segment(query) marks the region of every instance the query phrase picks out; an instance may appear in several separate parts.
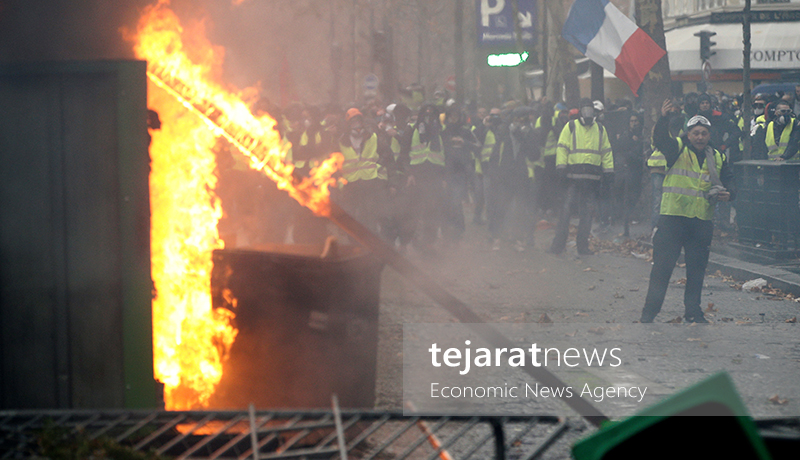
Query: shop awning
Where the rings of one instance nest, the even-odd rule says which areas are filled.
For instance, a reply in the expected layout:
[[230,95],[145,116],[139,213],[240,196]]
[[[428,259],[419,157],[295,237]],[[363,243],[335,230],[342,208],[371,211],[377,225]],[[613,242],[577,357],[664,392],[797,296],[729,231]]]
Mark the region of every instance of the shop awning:
[[[716,45],[711,48],[717,53],[710,58],[710,63],[713,70],[741,70],[743,66],[743,28],[741,24],[702,24],[673,29],[665,33],[671,72],[700,72],[699,38],[693,35],[702,30],[717,32],[711,39]],[[796,22],[751,23],[751,69],[790,70],[800,70],[800,23]]]

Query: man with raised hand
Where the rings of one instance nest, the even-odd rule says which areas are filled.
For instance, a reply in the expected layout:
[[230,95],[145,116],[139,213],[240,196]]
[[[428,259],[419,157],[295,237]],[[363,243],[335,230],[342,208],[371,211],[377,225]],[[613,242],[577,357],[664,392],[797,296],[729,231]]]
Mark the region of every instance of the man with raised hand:
[[663,153],[667,163],[666,175],[664,179],[660,216],[653,242],[653,262],[648,291],[640,320],[643,323],[651,323],[660,312],[674,267],[682,248],[685,254],[687,280],[684,297],[685,315],[686,322],[707,323],[700,306],[702,287],[713,235],[713,215],[716,202],[732,200],[735,194],[733,190],[733,175],[724,155],[709,145],[711,122],[701,115],[695,115],[686,123],[686,134],[677,138],[671,137],[669,133],[669,120],[672,113],[677,111],[669,99],[662,104],[662,116],[655,125],[653,133],[653,145]]

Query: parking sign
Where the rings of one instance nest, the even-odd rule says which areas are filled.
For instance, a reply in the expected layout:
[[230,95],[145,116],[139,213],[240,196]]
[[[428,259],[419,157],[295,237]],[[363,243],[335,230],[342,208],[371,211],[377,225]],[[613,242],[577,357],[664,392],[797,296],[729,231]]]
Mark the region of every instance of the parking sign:
[[[499,45],[515,45],[513,13],[512,0],[476,0],[476,10],[478,33],[478,46],[495,47]],[[536,0],[517,0],[522,42],[527,45],[534,44],[537,19]]]

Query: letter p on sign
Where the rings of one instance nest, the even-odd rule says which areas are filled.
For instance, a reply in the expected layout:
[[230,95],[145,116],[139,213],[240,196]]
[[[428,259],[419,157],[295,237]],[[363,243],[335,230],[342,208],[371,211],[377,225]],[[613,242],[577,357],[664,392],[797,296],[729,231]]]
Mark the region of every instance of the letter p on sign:
[[481,0],[481,22],[483,27],[490,27],[489,16],[500,13],[505,7],[505,0],[496,0],[495,5],[491,7],[489,4],[491,0]]

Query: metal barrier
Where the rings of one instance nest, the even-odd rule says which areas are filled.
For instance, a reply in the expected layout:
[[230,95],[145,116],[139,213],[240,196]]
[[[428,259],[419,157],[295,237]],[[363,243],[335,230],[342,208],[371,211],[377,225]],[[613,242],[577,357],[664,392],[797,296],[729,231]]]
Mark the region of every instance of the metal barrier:
[[349,459],[472,459],[497,458],[534,459],[542,455],[562,436],[570,430],[582,431],[588,427],[582,420],[569,421],[550,415],[504,417],[498,416],[405,416],[399,411],[343,411],[225,411],[213,412],[79,411],[0,411],[0,458],[27,458],[37,453],[43,436],[78,439],[87,444],[105,442],[135,451],[180,459],[339,459],[344,448]]

